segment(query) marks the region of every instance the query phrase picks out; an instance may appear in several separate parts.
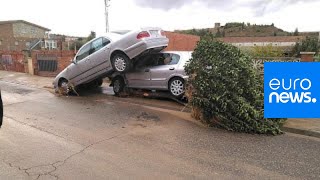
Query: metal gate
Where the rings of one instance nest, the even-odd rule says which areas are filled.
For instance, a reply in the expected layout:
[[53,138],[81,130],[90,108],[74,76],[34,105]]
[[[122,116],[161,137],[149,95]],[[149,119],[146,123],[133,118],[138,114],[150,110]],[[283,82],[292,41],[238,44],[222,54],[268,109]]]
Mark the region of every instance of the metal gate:
[[58,63],[57,59],[58,59],[57,55],[53,54],[37,54],[37,58],[38,70],[41,71],[49,72],[53,72],[57,71],[58,67]]

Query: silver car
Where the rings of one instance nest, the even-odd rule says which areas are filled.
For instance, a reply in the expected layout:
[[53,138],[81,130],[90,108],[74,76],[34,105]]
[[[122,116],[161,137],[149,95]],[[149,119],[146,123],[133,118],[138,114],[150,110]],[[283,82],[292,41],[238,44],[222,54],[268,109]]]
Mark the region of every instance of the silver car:
[[185,91],[185,83],[188,77],[184,71],[184,67],[188,62],[191,58],[192,52],[176,51],[168,51],[166,52],[150,54],[141,57],[137,63],[134,67],[130,72],[124,74],[116,73],[113,76],[111,85],[113,86],[114,93],[118,95],[123,92],[126,88],[139,89],[158,90],[162,90],[169,91],[174,97],[179,98],[183,96]]
[[131,69],[133,64],[139,59],[138,56],[154,52],[159,52],[168,46],[169,41],[164,34],[164,32],[159,28],[142,28],[135,31],[122,31],[109,33],[105,36],[98,37],[85,44],[78,52],[70,65],[59,74],[58,74],[53,83],[55,89],[63,90],[65,93],[69,91],[71,87],[77,87],[79,85],[97,81],[95,84],[101,84],[103,78],[114,71],[121,72],[126,72]]

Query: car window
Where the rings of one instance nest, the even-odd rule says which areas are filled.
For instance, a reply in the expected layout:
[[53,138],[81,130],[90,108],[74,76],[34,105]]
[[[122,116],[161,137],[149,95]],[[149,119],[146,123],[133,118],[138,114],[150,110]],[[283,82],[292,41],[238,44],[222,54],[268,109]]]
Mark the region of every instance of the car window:
[[90,53],[91,54],[99,50],[110,43],[110,41],[108,39],[104,38],[100,38],[92,42]]
[[157,60],[157,64],[155,64],[159,66],[162,65],[175,65],[179,63],[180,57],[179,55],[170,53],[160,53],[162,54],[158,54]]
[[88,56],[89,56],[90,48],[91,44],[88,44],[84,46],[77,55],[76,58],[77,63],[79,61],[80,61]]
[[136,67],[139,68],[146,67],[155,66],[157,63],[157,57],[156,59],[154,54],[150,55],[147,55],[140,58],[139,61],[137,61]]

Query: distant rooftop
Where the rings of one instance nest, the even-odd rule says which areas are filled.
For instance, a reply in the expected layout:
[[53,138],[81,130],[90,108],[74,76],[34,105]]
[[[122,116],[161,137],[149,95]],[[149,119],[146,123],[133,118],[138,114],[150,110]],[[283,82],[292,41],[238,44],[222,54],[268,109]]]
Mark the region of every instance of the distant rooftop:
[[34,26],[47,31],[52,31],[49,29],[38,25],[22,20],[13,20],[9,21],[0,21],[0,25],[3,24],[8,24],[21,23],[30,24],[28,25]]

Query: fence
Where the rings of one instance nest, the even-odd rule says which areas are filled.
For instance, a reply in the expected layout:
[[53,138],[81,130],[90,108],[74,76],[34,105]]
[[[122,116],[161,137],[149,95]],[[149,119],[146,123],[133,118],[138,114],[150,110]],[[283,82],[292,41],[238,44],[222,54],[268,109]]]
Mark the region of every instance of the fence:
[[257,58],[253,59],[253,66],[256,71],[260,74],[263,75],[264,73],[264,63],[267,62],[301,62],[301,58],[297,58],[283,57],[269,57],[271,58],[265,57],[261,57],[263,58]]

